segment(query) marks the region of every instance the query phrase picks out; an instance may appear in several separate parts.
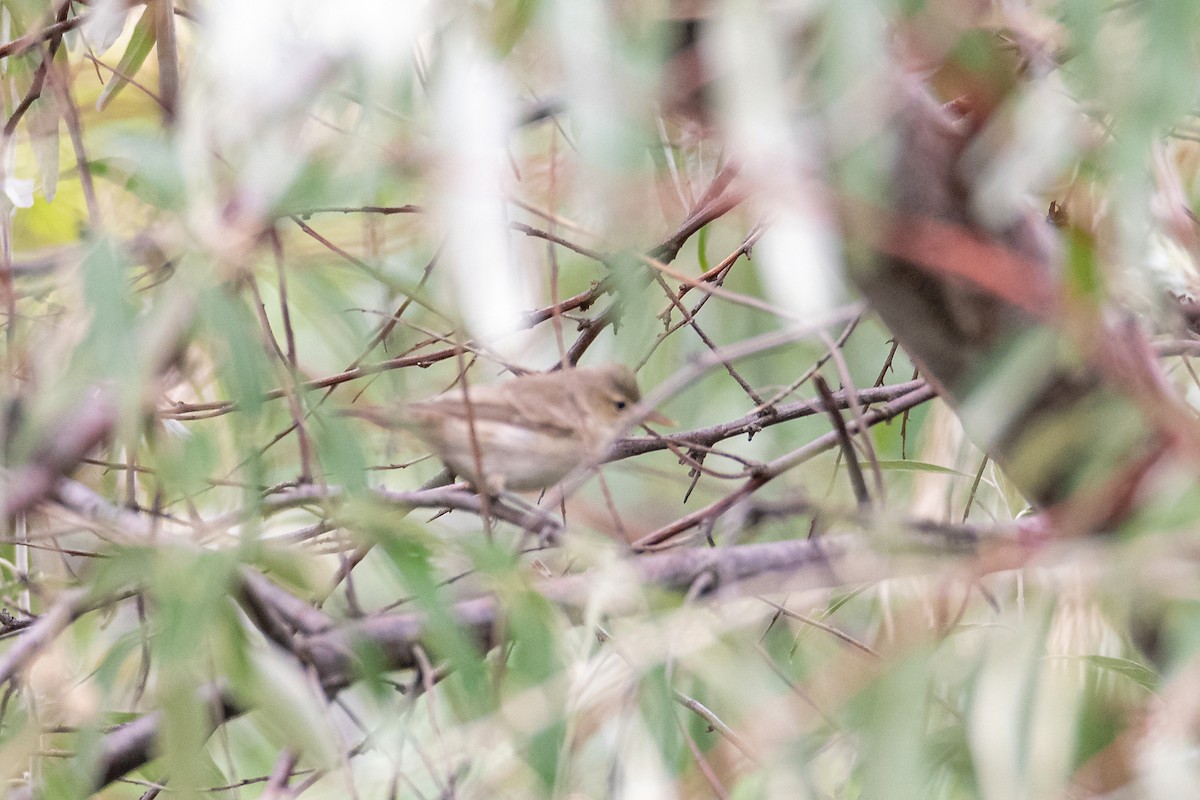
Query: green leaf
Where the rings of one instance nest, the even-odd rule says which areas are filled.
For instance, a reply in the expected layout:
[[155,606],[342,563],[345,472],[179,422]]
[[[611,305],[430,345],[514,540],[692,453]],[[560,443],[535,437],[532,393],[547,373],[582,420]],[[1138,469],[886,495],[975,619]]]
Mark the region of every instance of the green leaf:
[[1128,678],[1149,691],[1156,691],[1159,683],[1159,676],[1155,671],[1142,664],[1132,660],[1098,655],[1088,655],[1083,658],[1088,663],[1100,669]]
[[864,763],[864,797],[922,797],[929,778],[931,762],[930,743],[927,737],[925,714],[926,692],[932,666],[929,652],[917,650],[889,664],[889,669],[865,687],[849,703],[845,713],[861,736],[860,755]]
[[367,460],[353,427],[346,418],[326,413],[320,408],[314,407],[307,429],[315,444],[321,466],[330,482],[352,492],[366,489]]
[[553,623],[555,614],[548,601],[540,593],[531,590],[504,597],[509,614],[509,625],[514,645],[509,661],[511,674],[527,687],[547,680],[563,667],[556,650],[557,628]]
[[539,6],[539,0],[499,0],[493,5],[492,20],[492,42],[498,56],[507,56],[529,26]]
[[245,669],[231,675],[231,689],[246,707],[255,709],[255,721],[279,740],[286,742],[304,754],[306,759],[328,769],[337,763],[337,734],[330,728],[328,711],[324,705],[324,698],[317,693],[313,683],[296,661],[290,660],[281,651],[259,648],[247,649]]
[[188,429],[181,432],[170,426],[156,436],[156,446],[151,452],[156,474],[162,489],[171,495],[180,494],[191,497],[209,486],[208,479],[219,463],[219,449],[210,431]]
[[469,633],[452,614],[453,599],[444,588],[434,562],[434,553],[423,531],[416,525],[403,521],[398,525],[393,524],[384,529],[376,529],[381,546],[414,598],[416,604],[427,616],[425,637],[436,657],[449,659],[461,679],[455,685],[462,687],[469,714],[482,714],[491,709],[494,704],[491,690],[479,649]]
[[135,26],[125,51],[111,78],[102,91],[97,101],[97,110],[104,110],[114,97],[128,84],[130,79],[135,76],[156,43],[156,28],[154,22],[154,4],[150,3],[146,7]]
[[657,666],[645,672],[638,686],[638,703],[643,723],[659,748],[659,754],[664,765],[679,773],[684,768],[687,750],[678,723],[678,713],[692,713],[681,711],[668,684],[665,667]]
[[881,460],[877,462],[880,469],[887,471],[900,471],[923,472],[958,476],[973,479],[974,476],[949,468],[930,463],[913,460]]
[[74,365],[84,376],[129,378],[136,374],[138,348],[135,333],[137,311],[132,301],[127,272],[128,265],[119,250],[109,240],[100,240],[89,252],[82,265],[83,289],[91,320],[87,335],[76,352]]
[[220,635],[223,618],[229,613],[228,592],[233,580],[233,560],[228,553],[196,552],[181,548],[159,548],[155,555],[151,585],[159,631],[154,640],[156,655],[171,664],[188,662],[207,651],[211,636]]
[[1066,251],[1064,283],[1072,297],[1092,307],[1102,300],[1105,293],[1105,285],[1103,268],[1096,257],[1094,241],[1089,233],[1073,228],[1068,230],[1065,239],[1067,246]]
[[200,303],[200,315],[207,335],[220,356],[217,360],[221,379],[241,412],[235,419],[255,420],[261,415],[267,385],[263,376],[270,373],[261,344],[261,333],[253,314],[242,299],[222,288],[203,293]]
[[706,272],[711,268],[709,262],[707,248],[710,231],[710,227],[706,225],[697,232],[697,257],[701,272]]
[[161,137],[129,133],[104,141],[103,153],[88,165],[94,177],[107,179],[117,183],[150,206],[169,211],[182,211],[187,200],[186,187],[175,145],[171,140]]

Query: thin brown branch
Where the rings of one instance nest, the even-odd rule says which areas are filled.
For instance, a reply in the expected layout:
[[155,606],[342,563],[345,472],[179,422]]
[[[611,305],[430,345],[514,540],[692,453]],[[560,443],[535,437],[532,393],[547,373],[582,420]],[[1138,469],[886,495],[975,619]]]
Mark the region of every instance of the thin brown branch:
[[[19,123],[33,103],[40,97],[50,65],[56,56],[62,41],[62,31],[57,30],[46,37],[47,47],[41,54],[41,61],[35,69],[31,83],[26,93],[6,122],[3,133],[5,139],[12,138]],[[57,26],[66,22],[73,0],[62,0],[54,15]],[[41,49],[41,39],[30,46]]]
[[160,107],[163,111],[163,124],[168,129],[174,126],[177,117],[180,87],[179,57],[176,36],[174,13],[174,0],[151,0],[153,8],[148,10],[153,13],[156,35],[155,44],[158,66]]
[[[830,419],[842,451],[853,490],[857,501],[860,507],[866,508],[871,506],[871,500],[846,422],[838,411],[837,401],[824,378],[819,374],[814,376],[813,380]],[[845,396],[850,397],[854,393],[848,392]],[[862,429],[861,423],[857,428]]]
[[[715,353],[719,352],[718,346],[704,331],[696,320],[694,315],[683,305],[679,298],[667,286],[661,275],[655,274],[655,279],[672,304],[680,313],[686,323],[709,350]],[[756,405],[762,406],[763,400],[755,390],[737,371],[728,360],[722,360],[722,365],[729,375]]]
[[[736,490],[723,498],[643,537],[631,545],[635,551],[657,549],[682,533],[717,517],[776,477],[796,466],[836,446],[840,439],[835,431],[814,440],[803,447],[769,463],[761,473],[752,477]],[[929,401],[936,395],[930,387],[925,386],[879,406],[864,414],[863,423],[868,426],[888,421],[905,410]],[[860,423],[855,422],[853,426],[857,429]]]
[[762,762],[760,757],[752,750],[750,746],[713,712],[697,700],[676,690],[672,690],[674,698],[678,703],[706,721],[712,729],[716,731],[756,766],[761,766]]
[[512,222],[508,226],[513,230],[523,233],[530,237],[539,238],[558,245],[598,262],[608,264],[610,258],[604,254],[573,242],[557,235],[520,222]]
[[[753,412],[737,419],[704,428],[664,436],[646,437],[628,437],[617,442],[609,453],[610,459],[617,460],[668,448],[672,444],[683,447],[704,446],[708,447],[733,437],[751,435],[773,425],[818,414],[824,411],[822,404],[814,401],[798,401],[776,406],[771,414]],[[927,386],[924,381],[915,380],[907,382],[857,391],[857,399],[864,405],[891,401]],[[835,408],[848,409],[850,401],[845,390],[833,392]]]
[[79,27],[87,20],[89,14],[81,14],[77,16],[59,20],[33,33],[27,34],[0,46],[0,59],[6,58],[22,54],[36,47],[43,42],[61,39],[62,34]]

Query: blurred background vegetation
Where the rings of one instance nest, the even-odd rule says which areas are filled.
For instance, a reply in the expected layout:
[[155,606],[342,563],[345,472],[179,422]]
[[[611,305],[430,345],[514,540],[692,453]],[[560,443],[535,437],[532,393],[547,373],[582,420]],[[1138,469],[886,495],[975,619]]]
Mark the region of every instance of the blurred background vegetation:
[[[1101,534],[1029,540],[1030,501],[972,441],[847,278],[846,262],[864,259],[856,202],[887,203],[901,150],[894,117],[908,81],[953,106],[967,73],[1011,75],[969,175],[979,219],[1056,205],[1066,255],[1051,275],[1090,311],[1064,324],[1086,338],[1099,317],[1129,317],[1157,346],[1174,395],[1195,406],[1200,389],[1192,364],[1200,166],[1196,0],[813,0],[703,3],[501,0],[495,2],[4,0],[0,4],[0,280],[5,532],[0,549],[0,770],[13,797],[358,797],[1180,798],[1200,794],[1200,502],[1192,462],[1167,471]],[[675,426],[672,449],[640,430],[575,490],[540,499],[565,529],[552,546],[530,539],[522,501],[436,486],[442,467],[413,439],[340,414],[353,405],[380,407],[563,364],[627,363]],[[1028,364],[976,363],[985,376],[1020,386]],[[971,413],[987,418],[1018,415],[1000,391]],[[723,436],[686,435],[728,422]]]

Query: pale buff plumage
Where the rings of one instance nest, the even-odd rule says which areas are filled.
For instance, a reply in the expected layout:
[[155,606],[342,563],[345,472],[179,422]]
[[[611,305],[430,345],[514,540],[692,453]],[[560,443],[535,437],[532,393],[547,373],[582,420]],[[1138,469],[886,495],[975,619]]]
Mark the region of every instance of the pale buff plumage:
[[[407,404],[385,423],[410,430],[456,473],[489,490],[531,491],[551,487],[583,462],[600,458],[626,423],[626,414],[641,398],[634,372],[617,365],[530,374],[492,385],[471,385],[468,389],[470,409],[459,387],[431,399]],[[472,431],[482,465],[483,481],[478,474]],[[656,414],[647,418],[659,422],[670,422]]]

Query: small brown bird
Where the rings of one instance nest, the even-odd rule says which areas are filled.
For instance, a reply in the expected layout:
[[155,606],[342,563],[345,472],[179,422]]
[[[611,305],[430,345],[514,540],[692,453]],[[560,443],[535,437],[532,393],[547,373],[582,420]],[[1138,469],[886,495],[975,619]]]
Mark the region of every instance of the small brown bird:
[[[384,425],[409,429],[455,472],[491,492],[540,490],[554,485],[579,465],[601,456],[629,420],[626,412],[642,398],[634,373],[625,366],[616,365],[596,368],[578,368],[525,375],[494,385],[468,387],[470,410],[460,388],[430,399],[405,405],[397,414],[382,421],[371,414],[355,413]],[[670,425],[670,419],[651,413],[646,420]],[[483,480],[477,471],[476,450],[472,443],[472,429],[482,468]]]

